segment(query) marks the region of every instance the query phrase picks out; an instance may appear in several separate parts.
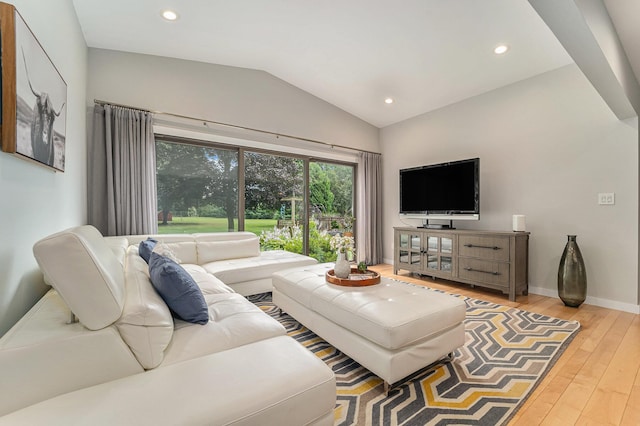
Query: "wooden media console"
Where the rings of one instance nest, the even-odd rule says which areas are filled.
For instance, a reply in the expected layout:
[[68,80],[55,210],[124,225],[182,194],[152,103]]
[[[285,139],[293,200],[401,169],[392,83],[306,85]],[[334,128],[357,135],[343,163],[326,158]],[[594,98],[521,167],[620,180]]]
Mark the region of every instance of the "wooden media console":
[[404,270],[423,275],[495,289],[509,295],[509,301],[515,301],[517,294],[528,295],[528,232],[504,232],[446,229],[431,229],[407,227],[396,227],[394,234],[394,273]]

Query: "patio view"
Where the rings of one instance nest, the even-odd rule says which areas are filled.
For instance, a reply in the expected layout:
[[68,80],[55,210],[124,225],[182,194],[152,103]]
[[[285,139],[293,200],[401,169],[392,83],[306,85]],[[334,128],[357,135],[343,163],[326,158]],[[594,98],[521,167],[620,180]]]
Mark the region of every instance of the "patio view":
[[[157,190],[158,200],[158,233],[231,232],[241,229],[260,235],[261,250],[282,249],[311,256],[321,262],[334,261],[337,255],[329,246],[330,238],[337,233],[353,232],[354,167],[350,165],[315,161],[301,158],[270,153],[246,151],[239,148],[205,146],[181,141],[158,139],[156,143]],[[309,199],[305,200],[305,164],[308,168]],[[308,232],[308,253],[304,253],[304,234]],[[305,229],[306,208],[309,212],[309,227]]]

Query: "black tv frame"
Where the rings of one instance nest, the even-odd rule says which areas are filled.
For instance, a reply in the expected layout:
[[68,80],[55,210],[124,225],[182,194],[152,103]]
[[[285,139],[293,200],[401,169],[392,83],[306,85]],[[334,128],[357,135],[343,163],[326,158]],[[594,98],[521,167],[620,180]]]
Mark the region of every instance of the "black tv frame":
[[[479,169],[480,157],[440,163],[411,168],[399,169],[399,176],[400,194],[399,192],[400,215],[407,218],[423,219],[423,227],[434,228],[447,228],[452,227],[452,220],[479,220],[480,208],[480,178]],[[407,173],[412,172],[436,168],[448,168],[458,166],[465,163],[473,163],[474,167],[473,174],[473,202],[474,206],[473,210],[452,209],[438,210],[403,210],[403,191],[403,178]],[[445,220],[449,221],[449,225],[445,225],[429,224],[429,220]],[[425,196],[428,192],[425,190]]]

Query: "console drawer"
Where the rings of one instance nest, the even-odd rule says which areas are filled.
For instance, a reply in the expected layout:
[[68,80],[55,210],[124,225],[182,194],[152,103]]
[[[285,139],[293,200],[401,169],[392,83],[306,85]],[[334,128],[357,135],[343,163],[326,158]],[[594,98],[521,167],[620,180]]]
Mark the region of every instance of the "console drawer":
[[496,262],[470,258],[464,258],[460,257],[458,260],[458,277],[466,280],[503,287],[509,287],[509,271],[510,265],[507,263]]
[[459,245],[458,250],[460,256],[465,256],[489,260],[502,261],[508,262],[510,254],[509,251],[509,237],[495,236],[481,236],[477,235],[467,236],[459,236]]

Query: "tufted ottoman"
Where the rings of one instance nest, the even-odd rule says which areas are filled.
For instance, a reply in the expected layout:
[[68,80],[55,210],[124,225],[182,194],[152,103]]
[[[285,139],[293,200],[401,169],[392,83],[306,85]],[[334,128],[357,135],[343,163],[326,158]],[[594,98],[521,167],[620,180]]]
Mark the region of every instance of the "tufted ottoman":
[[366,287],[345,287],[326,283],[325,273],[335,265],[327,263],[284,270],[273,274],[273,303],[331,344],[383,379],[385,383],[385,389],[409,375],[445,357],[464,344],[464,324],[466,304],[459,298],[382,277],[380,284]]

